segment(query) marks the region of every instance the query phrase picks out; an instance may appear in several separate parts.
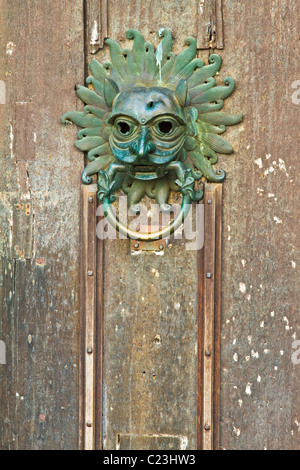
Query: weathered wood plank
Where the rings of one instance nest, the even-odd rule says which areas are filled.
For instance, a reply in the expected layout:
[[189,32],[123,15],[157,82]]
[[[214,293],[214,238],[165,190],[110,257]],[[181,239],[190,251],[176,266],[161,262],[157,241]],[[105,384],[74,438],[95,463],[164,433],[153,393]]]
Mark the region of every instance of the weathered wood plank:
[[26,198],[21,198],[18,202],[14,202],[12,210],[12,228],[11,257],[14,259],[32,259],[33,235],[33,220],[32,205]]
[[99,49],[103,48],[105,38],[109,37],[108,36],[108,0],[88,0],[85,2],[86,8],[85,16],[86,30],[86,43],[87,51],[92,54],[97,53]]
[[[81,106],[72,91],[75,84],[83,82],[83,51],[82,2],[9,2],[2,0],[0,23],[1,32],[0,45],[5,54],[1,61],[0,138],[1,166],[1,282],[2,314],[0,320],[0,338],[7,344],[7,365],[0,364],[1,448],[77,448],[78,429],[79,295],[79,182],[82,160],[73,146],[76,129],[61,127],[58,117],[67,110]],[[221,447],[229,449],[299,449],[299,365],[292,363],[293,344],[299,333],[298,299],[299,281],[296,271],[300,262],[297,250],[299,211],[295,197],[297,172],[298,106],[292,100],[292,84],[299,79],[299,60],[295,59],[299,16],[299,1],[260,1],[224,0],[223,8],[226,45],[223,55],[223,71],[237,79],[237,91],[227,105],[227,111],[245,113],[245,124],[227,131],[237,153],[231,157],[220,157],[220,164],[228,171],[224,187],[224,242],[222,284],[222,340]],[[124,436],[157,432],[158,403],[163,405],[163,413],[174,418],[176,433],[193,433],[185,418],[196,424],[194,412],[177,409],[178,400],[184,399],[196,410],[196,386],[191,370],[196,371],[192,347],[195,343],[197,290],[191,283],[182,299],[182,277],[172,277],[176,271],[197,273],[196,260],[187,258],[181,247],[175,248],[165,268],[160,258],[142,263],[131,259],[128,270],[126,241],[121,241],[116,251],[108,241],[105,257],[108,270],[104,295],[107,355],[111,354],[113,341],[118,341],[125,354],[112,356],[113,367],[106,369],[105,403],[121,402],[121,394],[139,414],[114,416],[118,409],[106,409],[105,447],[115,446],[117,432]],[[158,41],[157,30],[164,26],[171,29],[180,50],[185,36],[197,34],[199,25],[195,15],[180,2],[135,2],[124,8],[112,0],[111,5],[123,14],[112,16],[108,33],[116,39],[124,38],[126,30],[134,25]],[[10,259],[11,247],[12,203],[28,193],[34,213],[32,260]],[[35,112],[22,137],[22,125],[15,122],[15,103],[27,103]],[[175,376],[181,395],[163,392],[162,372],[167,382]],[[170,294],[178,296],[184,316],[167,310]],[[145,297],[142,290],[153,274],[154,280]],[[170,433],[170,421],[164,427],[160,424],[159,431]],[[180,379],[191,385],[188,392]],[[96,393],[100,404],[101,391],[98,386]],[[118,331],[114,319],[119,314]],[[109,387],[116,376],[118,383]],[[167,350],[165,359],[159,352]],[[178,368],[176,375],[170,364]]]
[[[14,288],[10,313],[8,344],[8,359],[6,368],[7,392],[1,411],[3,418],[2,448],[16,449],[77,448],[78,400],[76,386],[78,382],[78,362],[71,350],[76,349],[77,327],[72,318],[71,311],[76,312],[77,308],[73,292],[64,292],[64,299],[61,298],[62,287],[66,278],[63,262],[46,257],[27,261],[16,260],[14,266]],[[72,275],[74,282],[77,276],[75,271]],[[69,431],[74,428],[74,435]],[[55,278],[56,286],[52,283]]]
[[[62,127],[59,116],[69,109],[76,108],[77,102],[74,91],[75,84],[83,82],[84,58],[83,52],[82,1],[42,2],[11,2],[1,0],[0,27],[1,31],[0,46],[5,53],[0,56],[0,80],[4,81],[6,90],[5,103],[0,105],[0,139],[1,261],[3,272],[0,285],[2,301],[0,335],[7,345],[7,364],[0,366],[1,386],[0,447],[4,449],[78,449],[79,282],[79,247],[80,175],[82,159],[74,148],[75,129]],[[30,205],[31,214],[21,232],[22,220],[13,228],[13,204],[19,202]],[[11,244],[18,239],[26,243],[16,255],[18,259],[11,260]],[[25,233],[32,233],[32,253],[30,239]]]
[[15,115],[13,118],[14,125],[13,127],[14,131],[13,146],[13,155],[16,161],[34,161],[36,156],[36,151],[35,147],[37,136],[37,120],[35,116],[36,110],[33,102],[23,102],[15,102]]
[[292,101],[293,84],[300,76],[298,39],[300,11],[300,4],[297,0],[274,2],[270,0],[245,2],[240,0],[226,0],[223,7],[225,40],[226,47],[223,53],[223,70],[236,79],[237,89],[227,106],[228,112],[245,112],[244,124],[227,132],[229,139],[237,153],[220,159],[220,164],[227,172],[223,201],[224,221],[222,287],[222,327],[221,446],[227,449],[300,449],[299,422],[300,397],[299,366],[292,363],[293,343],[299,336],[299,249],[299,198],[294,197],[298,190],[299,159],[298,154],[299,128],[299,106]]
[[192,36],[197,37],[198,19],[198,2],[194,0],[186,1],[182,1],[162,2],[158,0],[143,2],[139,0],[135,0],[130,2],[126,0],[116,1],[118,0],[111,0],[108,5],[108,26],[109,36],[119,41],[124,41],[126,31],[132,28],[139,29],[146,37],[150,37],[154,40],[159,41],[158,34],[159,29],[165,27],[169,28],[176,39],[183,42],[185,37]]
[[92,55],[102,48],[106,36],[121,42],[126,41],[125,34],[128,29],[139,29],[146,37],[150,36],[152,41],[159,43],[158,32],[160,28],[168,27],[180,47],[187,35],[197,37],[198,49],[223,48],[222,7],[222,0],[214,0],[200,1],[192,0],[165,2],[158,0],[145,1],[135,0],[129,2],[125,0],[104,0],[100,1],[88,0],[86,17],[87,43],[87,52]]
[[198,20],[197,43],[199,49],[206,49],[210,48],[223,49],[223,27],[222,4],[222,0],[200,0],[198,3]]
[[186,239],[172,241],[162,256],[147,252],[131,256],[130,240],[105,240],[104,260],[104,314],[103,335],[104,341],[103,378],[104,388],[103,449],[116,449],[117,434],[127,435],[120,445],[135,445],[130,436],[141,435],[140,444],[147,446],[147,439],[141,439],[146,435],[167,435],[172,436],[185,445],[187,449],[196,449],[197,411],[197,370],[198,356],[197,352],[198,292],[198,251],[186,250]]

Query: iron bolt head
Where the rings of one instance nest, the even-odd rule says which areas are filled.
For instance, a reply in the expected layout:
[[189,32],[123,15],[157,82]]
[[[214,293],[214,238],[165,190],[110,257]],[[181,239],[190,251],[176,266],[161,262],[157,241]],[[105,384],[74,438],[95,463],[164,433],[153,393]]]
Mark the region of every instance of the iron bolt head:
[[164,246],[161,244],[160,246],[159,244],[159,249],[162,250],[163,250]]
[[86,424],[86,426],[90,428],[91,426],[92,428],[92,424],[89,420]]
[[93,276],[93,271],[88,270],[90,271],[88,271],[88,276]]
[[204,429],[207,431],[211,430],[210,429],[210,425],[206,424],[205,423]]
[[207,350],[205,353],[206,356],[209,357],[211,356],[211,351]]
[[93,198],[91,197],[89,197],[88,200],[89,203],[92,203],[93,202]]
[[90,347],[87,348],[87,353],[90,354],[92,353],[93,349]]
[[210,199],[208,199],[207,204],[211,204],[210,205],[212,204],[212,200]]
[[135,243],[134,246],[134,248],[138,248],[139,247],[139,243]]
[[208,272],[206,275],[207,278],[212,278],[212,274]]

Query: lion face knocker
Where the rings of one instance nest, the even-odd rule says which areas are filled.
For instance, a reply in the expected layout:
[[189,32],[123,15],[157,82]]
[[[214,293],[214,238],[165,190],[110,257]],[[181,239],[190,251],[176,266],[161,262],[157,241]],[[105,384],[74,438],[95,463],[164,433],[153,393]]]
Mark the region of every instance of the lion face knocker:
[[110,39],[105,40],[110,49],[111,63],[101,64],[94,58],[89,65],[92,75],[86,79],[93,89],[78,86],[77,95],[86,105],[83,112],[72,111],[62,116],[63,124],[71,121],[83,128],[78,134],[76,145],[80,150],[87,151],[90,162],[82,172],[82,181],[86,184],[92,183],[90,176],[98,172],[98,196],[110,221],[117,229],[131,238],[150,240],[164,237],[164,229],[157,234],[138,234],[123,226],[113,214],[111,203],[115,198],[114,192],[121,188],[128,196],[128,206],[133,207],[146,195],[156,200],[162,211],[170,211],[169,198],[171,190],[182,192],[182,207],[179,215],[168,228],[168,233],[174,231],[182,222],[192,201],[199,201],[203,196],[202,190],[196,189],[195,182],[204,179],[214,182],[224,181],[225,175],[223,170],[214,171],[213,165],[218,161],[217,153],[228,154],[233,152],[232,146],[219,135],[226,130],[225,126],[239,123],[243,119],[241,114],[236,116],[220,111],[224,104],[223,100],[233,92],[236,83],[230,77],[224,80],[225,86],[217,86],[213,77],[220,69],[221,59],[217,54],[211,54],[208,66],[195,57],[197,52],[196,39],[189,37],[184,41],[188,47],[177,56],[172,51],[172,36],[168,30],[163,29],[158,32],[162,39],[155,52],[153,44],[145,42],[140,32],[133,30],[127,31],[127,39],[133,39],[133,49],[121,49],[118,43]]

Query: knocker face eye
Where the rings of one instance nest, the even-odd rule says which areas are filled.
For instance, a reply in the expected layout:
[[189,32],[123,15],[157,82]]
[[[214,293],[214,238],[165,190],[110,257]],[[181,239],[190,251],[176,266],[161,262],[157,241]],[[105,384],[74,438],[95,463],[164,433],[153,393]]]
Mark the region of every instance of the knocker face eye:
[[117,137],[121,138],[125,140],[129,138],[131,139],[138,127],[135,123],[125,117],[120,117],[115,120],[114,125],[114,130],[117,136]]
[[154,132],[154,137],[158,138],[162,140],[172,140],[176,139],[179,135],[184,133],[185,127],[178,122],[176,118],[169,116],[164,116],[154,120],[152,124],[152,128]]
[[155,128],[154,128],[156,132],[160,135],[164,135],[163,136],[172,134],[174,130],[172,122],[163,120],[165,121],[163,121],[159,122]]
[[[184,144],[186,135],[186,124],[173,115],[166,113],[165,114],[151,117],[139,116],[139,120],[127,114],[119,114],[112,123],[112,133],[109,140],[112,153],[120,161],[129,165],[144,165],[148,172],[150,164],[152,173],[157,165],[166,165],[173,160],[176,159]],[[155,178],[159,176],[155,173]],[[129,113],[129,109],[125,110]]]

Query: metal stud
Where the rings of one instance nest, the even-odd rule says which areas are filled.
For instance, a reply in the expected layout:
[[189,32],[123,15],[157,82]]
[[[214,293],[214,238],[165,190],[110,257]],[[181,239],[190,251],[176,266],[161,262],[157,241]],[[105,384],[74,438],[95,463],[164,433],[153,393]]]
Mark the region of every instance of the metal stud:
[[209,271],[206,275],[207,278],[212,278],[212,275]]
[[88,276],[93,276],[93,271],[89,270],[88,272]]

